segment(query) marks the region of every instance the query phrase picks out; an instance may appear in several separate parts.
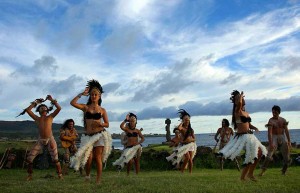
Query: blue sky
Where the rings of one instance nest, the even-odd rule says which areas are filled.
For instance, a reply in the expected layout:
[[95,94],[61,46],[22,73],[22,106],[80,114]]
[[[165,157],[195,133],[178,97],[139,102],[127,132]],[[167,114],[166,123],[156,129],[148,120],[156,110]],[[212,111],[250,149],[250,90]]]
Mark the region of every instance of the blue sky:
[[[15,118],[18,113],[36,98],[44,98],[48,93],[58,100],[63,109],[55,121],[60,122],[68,118],[81,119],[81,112],[69,105],[70,100],[84,89],[87,80],[96,79],[104,86],[103,106],[108,112],[110,121],[120,121],[128,111],[137,113],[140,119],[176,117],[177,109],[184,108],[193,115],[227,115],[231,113],[230,92],[235,89],[245,91],[248,109],[251,113],[269,111],[275,103],[283,107],[283,111],[300,111],[300,80],[299,76],[300,64],[300,0],[247,1],[237,0],[227,1],[201,0],[170,0],[166,1],[152,0],[101,1],[27,0],[20,1],[0,0],[0,27],[0,120],[24,120],[30,118],[26,115]],[[87,98],[81,97],[80,102],[85,103]]]

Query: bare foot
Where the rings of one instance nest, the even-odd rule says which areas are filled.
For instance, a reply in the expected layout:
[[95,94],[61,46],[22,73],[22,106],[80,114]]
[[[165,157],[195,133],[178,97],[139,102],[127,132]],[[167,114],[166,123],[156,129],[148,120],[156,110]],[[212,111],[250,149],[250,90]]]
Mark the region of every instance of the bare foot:
[[89,176],[85,176],[85,182],[90,182],[91,177]]
[[64,180],[63,175],[61,174],[59,174],[58,177],[59,180]]
[[97,185],[100,185],[102,183],[101,179],[97,179],[96,182]]
[[239,179],[243,182],[245,182],[247,180],[244,178]]
[[248,176],[248,178],[252,181],[257,182],[257,179],[253,176]]
[[27,176],[26,180],[28,181],[32,181],[32,175],[31,174]]
[[266,170],[267,169],[262,169],[259,175],[259,176],[263,176]]

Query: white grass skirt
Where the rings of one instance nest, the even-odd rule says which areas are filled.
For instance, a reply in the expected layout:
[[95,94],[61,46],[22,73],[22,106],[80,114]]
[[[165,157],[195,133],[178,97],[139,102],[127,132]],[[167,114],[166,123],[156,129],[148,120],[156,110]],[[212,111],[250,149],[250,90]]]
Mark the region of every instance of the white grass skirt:
[[219,151],[226,159],[228,158],[232,160],[238,156],[244,148],[246,152],[245,157],[244,164],[247,164],[254,163],[255,159],[258,158],[258,154],[259,148],[261,149],[262,153],[262,155],[266,156],[267,154],[267,150],[265,146],[261,144],[261,143],[256,137],[254,134],[243,134],[243,135],[238,136],[229,141],[229,142],[223,149]]
[[103,132],[96,134],[92,136],[84,135],[84,133],[81,137],[81,141],[80,146],[78,150],[75,155],[70,158],[70,167],[74,168],[77,172],[81,166],[82,169],[85,165],[88,159],[93,148],[94,143],[98,141],[102,137],[104,141],[104,147],[102,157],[102,162],[106,164],[107,159],[111,152],[112,148],[112,141],[111,134],[107,131],[103,131]]
[[194,152],[193,153],[192,156],[192,160],[196,154],[197,148],[197,147],[196,143],[192,142],[191,143],[184,145],[180,146],[173,151],[173,152],[170,156],[166,157],[167,160],[172,162],[173,165],[177,165],[184,157],[184,155],[190,151]]
[[119,159],[118,159],[114,162],[113,163],[114,166],[120,166],[122,169],[126,163],[127,164],[130,160],[136,156],[140,156],[142,151],[142,147],[139,143],[138,145],[136,145],[132,147],[124,149]]

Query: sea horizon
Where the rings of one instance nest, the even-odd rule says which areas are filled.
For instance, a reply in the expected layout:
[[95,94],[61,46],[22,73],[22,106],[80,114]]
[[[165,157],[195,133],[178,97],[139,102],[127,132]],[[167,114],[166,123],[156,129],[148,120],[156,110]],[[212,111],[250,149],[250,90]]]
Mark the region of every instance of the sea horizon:
[[[216,140],[215,142],[214,137],[215,133],[203,133],[201,134],[195,134],[197,147],[198,146],[202,146],[213,147],[216,145]],[[146,147],[151,144],[161,144],[164,142],[166,142],[166,138],[165,136],[161,136],[159,137],[145,137],[145,140],[143,144],[141,144],[145,147]],[[289,129],[291,141],[293,143],[300,144],[300,129]],[[262,142],[267,142],[268,140],[268,138],[267,131],[262,131],[258,132],[254,132],[254,135]],[[123,149],[123,145],[121,143],[120,139],[113,139],[113,145],[115,149]],[[231,139],[233,138],[232,136]]]

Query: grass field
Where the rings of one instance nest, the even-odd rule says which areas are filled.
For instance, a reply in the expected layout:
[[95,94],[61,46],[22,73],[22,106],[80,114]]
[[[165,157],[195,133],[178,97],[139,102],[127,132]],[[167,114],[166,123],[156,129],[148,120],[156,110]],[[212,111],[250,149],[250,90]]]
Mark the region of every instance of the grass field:
[[[232,169],[227,169],[222,171],[214,169],[194,169],[192,174],[187,173],[182,174],[177,171],[152,171],[142,172],[138,175],[131,174],[128,178],[124,171],[119,172],[115,171],[104,171],[101,185],[95,185],[95,172],[93,170],[91,182],[85,182],[83,177],[76,173],[71,173],[63,178],[65,180],[58,180],[54,169],[44,170],[34,170],[34,177],[33,181],[25,182],[26,174],[26,170],[16,169],[4,170],[0,170],[0,192],[4,193],[9,192],[16,193],[20,192],[24,193],[28,192],[82,192],[86,193],[93,192],[107,192],[124,193],[128,192],[132,193],[136,192],[147,193],[167,193],[165,192],[175,193],[192,192],[190,193],[208,192],[212,193],[216,192],[221,193],[277,193],[300,193],[300,167],[290,167],[286,176],[282,176],[279,168],[275,168],[269,169],[263,177],[258,177],[258,182],[247,181],[243,182],[239,181],[240,172]],[[255,175],[260,171],[257,168]]]

